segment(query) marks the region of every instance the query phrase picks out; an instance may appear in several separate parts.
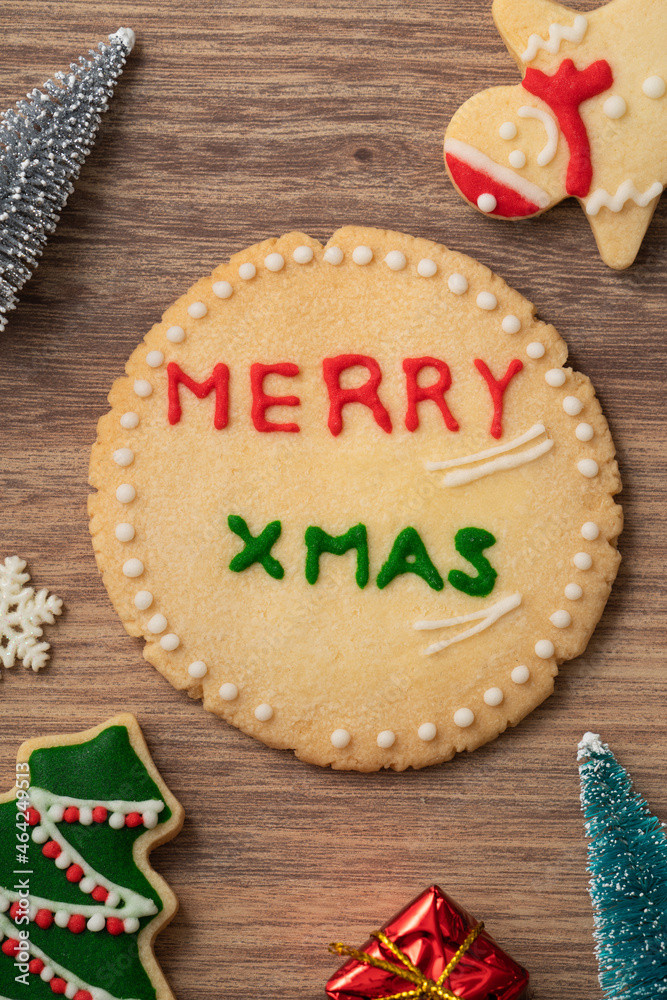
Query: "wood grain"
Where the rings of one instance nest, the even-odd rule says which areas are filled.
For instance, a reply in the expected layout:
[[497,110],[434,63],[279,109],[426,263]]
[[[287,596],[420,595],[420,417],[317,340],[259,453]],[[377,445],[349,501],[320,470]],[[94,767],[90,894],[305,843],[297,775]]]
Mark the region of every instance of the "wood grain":
[[[445,123],[464,98],[486,86],[515,82],[516,71],[491,21],[489,0],[313,0],[309,3],[188,1],[102,3],[95,0],[5,0],[0,8],[0,107],[4,108],[123,23],[134,27],[139,39],[77,188],[0,344],[1,554],[26,557],[35,583],[62,595],[68,610],[49,632],[53,662],[38,676],[17,666],[0,683],[0,770],[9,785],[17,743],[32,735],[84,729],[123,709],[137,714],[158,768],[187,811],[184,831],[152,860],[180,897],[182,910],[157,942],[158,957],[180,1000],[316,998],[337,963],[325,950],[333,938],[355,944],[425,886],[435,880],[479,917],[515,958],[529,966],[537,996],[549,1000],[598,996],[574,750],[583,730],[594,729],[609,741],[659,815],[667,821],[665,623],[666,600],[664,318],[667,285],[666,198],[659,207],[636,264],[621,274],[604,267],[579,206],[567,202],[535,222],[494,225],[466,208],[445,177],[440,150]],[[627,527],[620,541],[624,560],[609,605],[585,655],[563,668],[554,696],[520,726],[474,754],[426,771],[365,775],[324,772],[253,742],[174,690],[141,658],[141,643],[126,636],[98,577],[86,525],[87,459],[107,392],[136,344],[168,303],[227,256],[255,240],[299,228],[321,239],[347,221],[389,227],[435,239],[480,259],[532,300],[568,341],[573,365],[594,379],[618,446]]]

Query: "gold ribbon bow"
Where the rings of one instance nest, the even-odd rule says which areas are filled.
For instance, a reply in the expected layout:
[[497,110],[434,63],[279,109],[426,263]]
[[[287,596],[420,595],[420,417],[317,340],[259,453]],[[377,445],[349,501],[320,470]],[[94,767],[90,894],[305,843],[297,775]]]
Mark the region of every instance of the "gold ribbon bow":
[[429,998],[441,1000],[462,1000],[462,998],[445,988],[443,984],[485,926],[480,921],[470,932],[447,965],[436,982],[427,978],[394,943],[381,930],[370,935],[382,943],[402,964],[401,966],[340,943],[330,943],[329,951],[338,955],[351,957],[363,964],[382,969],[414,984],[416,988],[406,991],[380,997],[376,1000],[409,1000],[421,998]]

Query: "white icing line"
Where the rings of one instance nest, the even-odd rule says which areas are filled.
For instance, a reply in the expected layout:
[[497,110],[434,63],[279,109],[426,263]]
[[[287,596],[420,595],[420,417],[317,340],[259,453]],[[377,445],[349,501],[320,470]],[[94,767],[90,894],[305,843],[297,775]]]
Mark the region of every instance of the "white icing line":
[[497,472],[516,468],[533,461],[550,451],[554,443],[553,439],[548,439],[526,451],[497,458],[477,468],[452,472],[446,474],[443,481],[443,485],[451,487],[466,484]]
[[636,188],[632,179],[627,179],[617,187],[616,194],[612,196],[603,188],[597,188],[585,203],[586,211],[589,216],[596,216],[602,206],[606,207],[612,212],[617,213],[621,211],[627,201],[632,200],[640,207],[645,207],[663,192],[663,185],[656,180],[642,195]]
[[[94,987],[61,965],[51,958],[30,940],[27,944],[27,948],[31,954],[42,960],[44,966],[49,968],[62,979],[69,983],[73,983],[81,990],[86,990],[93,996],[94,1000],[117,1000],[111,994],[99,987]],[[0,914],[0,930],[9,938],[17,938],[17,928],[4,914]]]
[[473,621],[479,621],[478,625],[464,631],[450,639],[443,640],[430,646],[424,651],[424,655],[430,655],[481,632],[493,624],[501,617],[517,607],[521,604],[522,596],[519,592],[502,599],[484,610],[443,620],[433,621],[418,621],[412,627],[417,630],[429,630],[453,626]]
[[562,41],[566,40],[577,44],[581,42],[587,29],[588,24],[587,17],[577,13],[571,26],[564,25],[557,22],[550,24],[548,32],[548,41],[537,34],[531,34],[528,39],[526,50],[522,53],[521,58],[523,62],[527,63],[532,61],[541,49],[553,55],[558,52]]
[[528,431],[509,442],[469,455],[440,462],[426,462],[425,466],[428,471],[437,471],[443,469],[456,467],[498,455],[514,449],[544,433],[546,429],[542,423],[535,423]]
[[546,208],[550,203],[550,196],[543,189],[517,174],[508,168],[498,164],[473,146],[456,139],[447,139],[445,143],[445,153],[450,153],[476,169],[488,174],[494,179],[515,191],[528,200],[534,202],[541,209]]
[[547,143],[537,156],[537,163],[541,166],[545,166],[551,162],[556,155],[559,136],[559,129],[553,117],[547,112],[541,109],[530,106],[523,106],[518,109],[518,115],[523,118],[537,119],[543,124],[547,134]]

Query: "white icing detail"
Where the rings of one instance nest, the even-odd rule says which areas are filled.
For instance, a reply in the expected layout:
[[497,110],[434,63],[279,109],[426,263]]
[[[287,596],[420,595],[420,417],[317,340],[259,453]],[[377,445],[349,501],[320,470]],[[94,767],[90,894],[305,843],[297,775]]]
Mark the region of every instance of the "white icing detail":
[[337,266],[343,261],[344,254],[340,248],[333,246],[327,248],[322,258],[328,263]]
[[435,738],[437,731],[435,724],[431,723],[423,723],[418,728],[417,734],[419,739],[425,742],[430,742]]
[[146,829],[154,829],[157,825],[159,818],[157,813],[153,809],[148,809],[143,812],[142,816],[143,824]]
[[516,684],[520,685],[525,683],[529,680],[530,672],[527,666],[523,665],[517,665],[511,672],[511,680]]
[[134,453],[131,448],[117,448],[113,455],[113,459],[116,465],[120,465],[123,469],[132,464],[134,460]]
[[351,740],[351,735],[346,729],[337,729],[330,735],[330,741],[333,747],[337,749],[343,749],[347,747]]
[[385,262],[392,271],[399,271],[404,269],[407,263],[406,256],[400,251],[394,250],[387,253],[385,257]]
[[313,252],[312,248],[306,245],[302,245],[295,248],[293,252],[293,258],[295,262],[302,265],[310,262],[313,258]]
[[32,839],[34,843],[38,844],[42,844],[46,843],[49,838],[48,834],[41,825],[34,827],[32,834]]
[[114,909],[114,913],[119,912],[115,910],[120,900],[120,894],[114,891],[111,891],[108,896],[105,902],[108,907]]
[[645,95],[652,99],[658,99],[665,95],[666,87],[665,80],[656,74],[645,79],[642,85],[642,90]]
[[597,523],[590,521],[584,523],[581,529],[581,534],[583,538],[589,541],[594,541],[599,537],[600,529]]
[[175,325],[168,328],[166,332],[166,338],[172,343],[181,343],[185,338],[185,332],[182,327]]
[[508,159],[511,166],[516,169],[522,169],[526,164],[526,157],[522,150],[516,149],[510,152]]
[[135,607],[139,610],[145,610],[149,608],[153,601],[153,594],[149,591],[144,590],[138,592],[135,596],[134,601]]
[[578,440],[584,442],[590,441],[594,435],[594,431],[593,426],[585,422],[583,422],[578,424],[575,430],[575,434]]
[[553,387],[560,387],[566,382],[566,375],[563,370],[554,368],[549,370],[545,374],[545,380],[547,384]]
[[538,657],[542,659],[549,659],[554,655],[555,649],[554,645],[550,640],[542,639],[535,644],[535,652]]
[[92,932],[98,932],[104,929],[106,925],[106,919],[102,913],[96,913],[88,919],[86,926]]
[[124,919],[123,924],[123,928],[125,933],[135,933],[139,928],[140,924],[138,919],[133,917],[129,917]]
[[583,459],[577,462],[577,470],[586,478],[593,478],[598,475],[599,471],[598,463],[592,459]]
[[378,735],[376,741],[378,748],[387,749],[394,745],[396,738],[395,733],[390,730],[383,730]]
[[9,899],[3,895],[0,895],[0,913],[4,913],[9,909],[10,903]]
[[62,910],[56,910],[54,917],[54,921],[57,926],[61,928],[66,928],[68,924],[70,916],[69,912]]
[[521,328],[521,322],[519,318],[513,314],[509,314],[503,318],[501,326],[504,332],[508,334],[517,334]]
[[511,140],[515,138],[517,134],[517,126],[512,122],[506,121],[499,126],[499,136],[505,140]]
[[365,265],[371,262],[373,258],[373,252],[371,248],[367,246],[362,245],[357,247],[353,250],[352,257],[354,262],[359,265]]
[[412,627],[417,630],[430,630],[442,628],[446,628],[473,621],[479,621],[478,625],[469,628],[450,639],[443,640],[430,646],[424,651],[425,655],[430,655],[481,632],[492,625],[500,618],[520,605],[523,596],[519,593],[515,593],[498,601],[485,609],[468,614],[458,616],[448,619],[433,621],[418,621]]
[[217,281],[212,286],[212,290],[214,294],[217,297],[221,299],[228,299],[233,293],[233,286],[227,281]]
[[535,423],[528,431],[509,442],[472,454],[439,462],[426,462],[425,466],[428,471],[437,471],[443,469],[456,467],[464,465],[510,451],[545,433],[545,426],[541,423]]
[[437,272],[437,266],[435,262],[428,258],[422,258],[417,265],[417,272],[420,276],[428,278],[434,276]]
[[48,811],[48,817],[52,820],[57,823],[62,822],[64,815],[64,807],[59,804],[52,804]]
[[603,105],[603,111],[606,116],[611,119],[618,119],[622,117],[627,110],[627,105],[625,100],[621,96],[613,95],[606,99]]
[[72,860],[71,855],[67,851],[63,850],[58,856],[55,860],[55,866],[61,870],[65,870],[71,866]]
[[502,690],[497,687],[493,687],[485,691],[483,698],[484,701],[488,706],[495,707],[503,703],[504,697]]
[[143,574],[144,570],[144,564],[139,558],[131,558],[124,563],[122,569],[123,575],[129,578],[135,578]]
[[151,383],[143,379],[136,379],[134,382],[133,388],[136,395],[141,398],[148,398],[152,393],[152,387]]
[[159,640],[160,647],[166,651],[174,651],[180,644],[180,638],[174,633],[168,633]]
[[114,811],[109,815],[108,820],[109,825],[112,829],[117,830],[122,829],[125,824],[125,814],[119,811]]
[[118,541],[125,543],[134,539],[135,534],[135,530],[132,524],[128,523],[119,523],[115,529],[115,536]]
[[148,353],[146,357],[146,362],[150,368],[159,368],[164,362],[165,358],[163,352],[157,350],[153,350]]
[[538,186],[517,174],[512,170],[497,163],[474,147],[459,140],[453,139],[447,139],[445,143],[445,150],[472,167],[490,176],[495,180],[514,191],[543,209],[549,205],[551,200],[547,192]]
[[125,504],[133,501],[136,496],[136,489],[130,484],[125,483],[118,486],[115,494],[118,501]]
[[206,663],[203,661],[193,661],[188,667],[188,675],[196,679],[202,679],[207,673],[208,669]]
[[630,178],[620,184],[613,196],[608,193],[604,188],[597,188],[585,203],[586,211],[589,216],[596,216],[603,206],[615,213],[620,212],[628,201],[632,200],[640,207],[645,207],[663,192],[663,186],[658,180],[648,187],[644,193],[639,192]]
[[493,311],[497,306],[497,297],[492,293],[483,291],[479,293],[476,299],[476,303],[478,307],[486,311]]
[[550,616],[550,622],[556,627],[560,629],[566,628],[571,625],[571,615],[565,610],[559,609]]
[[255,277],[256,273],[256,269],[255,265],[251,262],[245,262],[239,266],[239,277],[243,280],[250,280]]
[[128,53],[132,50],[135,44],[136,38],[135,32],[129,28],[121,27],[114,33],[109,36],[109,41],[113,42],[114,39],[118,39],[123,45],[127,49]]
[[[100,987],[94,987],[52,959],[29,939],[27,947],[31,955],[41,960],[44,964],[40,977],[44,982],[49,982],[55,975],[76,986],[77,990],[87,990],[95,1000],[116,1000],[116,998]],[[0,934],[10,937],[16,937],[16,926],[5,916],[0,913]]]
[[[444,486],[452,487],[464,485],[500,471],[504,471],[520,467],[533,461],[550,451],[554,443],[552,439],[548,438],[529,449],[497,458],[471,469],[464,469],[447,473],[442,481]],[[505,450],[509,450],[505,447],[500,446]]]
[[265,703],[258,705],[254,712],[255,718],[259,721],[269,721],[273,716],[273,710],[271,706]]
[[187,311],[190,317],[194,319],[199,319],[204,317],[208,311],[206,304],[200,301],[191,303],[187,308]]
[[477,202],[477,207],[483,212],[488,214],[494,211],[497,206],[497,200],[493,194],[487,192],[479,195]]
[[577,13],[571,26],[561,24],[556,22],[550,25],[548,31],[548,41],[537,34],[531,34],[528,40],[526,49],[521,56],[522,61],[526,63],[531,62],[541,49],[553,55],[558,52],[562,41],[566,40],[577,44],[581,42],[587,29],[588,24],[587,17]]
[[147,630],[153,634],[158,634],[164,631],[167,627],[167,619],[163,614],[157,613],[151,617],[147,624]]
[[448,278],[448,288],[453,294],[460,295],[464,294],[468,289],[468,281],[462,274],[454,273]]
[[571,416],[576,416],[580,413],[584,406],[584,403],[575,396],[565,396],[562,402],[562,405],[565,413]]
[[543,125],[545,129],[547,137],[546,144],[537,156],[536,161],[539,166],[547,166],[554,158],[557,151],[559,136],[559,129],[557,124],[553,117],[543,109],[530,106],[522,106],[517,112],[519,116],[523,118],[539,120]]
[[[96,886],[96,882],[94,878],[86,876],[78,883],[80,890],[87,894],[92,893]],[[92,812],[90,809],[89,811],[91,815],[91,821],[92,819]]]
[[272,272],[279,272],[284,266],[285,262],[283,256],[277,252],[272,252],[264,260],[265,267]]
[[455,725],[460,728],[468,728],[474,721],[475,717],[473,712],[469,708],[465,707],[457,710],[452,717]]
[[527,355],[532,359],[539,359],[543,357],[546,349],[542,343],[538,342],[533,342],[527,345],[526,350]]
[[578,745],[577,761],[589,756],[593,753],[605,754],[606,746],[600,741],[600,736],[589,731],[584,734],[582,739]]
[[225,701],[233,701],[238,697],[239,691],[237,685],[230,682],[227,682],[222,684],[219,690],[220,698]]
[[139,423],[139,415],[132,411],[128,411],[120,417],[120,425],[125,429],[135,429]]
[[564,589],[564,594],[568,600],[578,600],[582,597],[583,593],[583,589],[578,584],[572,583],[568,583]]
[[66,986],[65,992],[65,996],[68,1000],[72,1000],[78,991],[78,988],[76,984],[72,982],[68,982]]
[[592,558],[588,553],[582,552],[577,552],[573,558],[573,563],[579,570],[586,571],[590,569],[592,565]]

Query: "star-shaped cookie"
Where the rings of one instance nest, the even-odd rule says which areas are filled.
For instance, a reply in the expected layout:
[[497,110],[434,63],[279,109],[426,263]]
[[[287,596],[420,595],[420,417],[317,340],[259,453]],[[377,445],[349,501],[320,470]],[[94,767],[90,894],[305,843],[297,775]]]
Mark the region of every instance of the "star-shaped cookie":
[[487,215],[514,220],[540,214],[570,195],[577,197],[587,216],[604,262],[619,270],[633,263],[667,180],[667,3],[663,0],[617,0],[584,15],[550,0],[493,0],[495,24],[524,75],[520,85],[487,89],[468,100],[453,116],[445,135],[445,160],[450,177],[464,198]]

